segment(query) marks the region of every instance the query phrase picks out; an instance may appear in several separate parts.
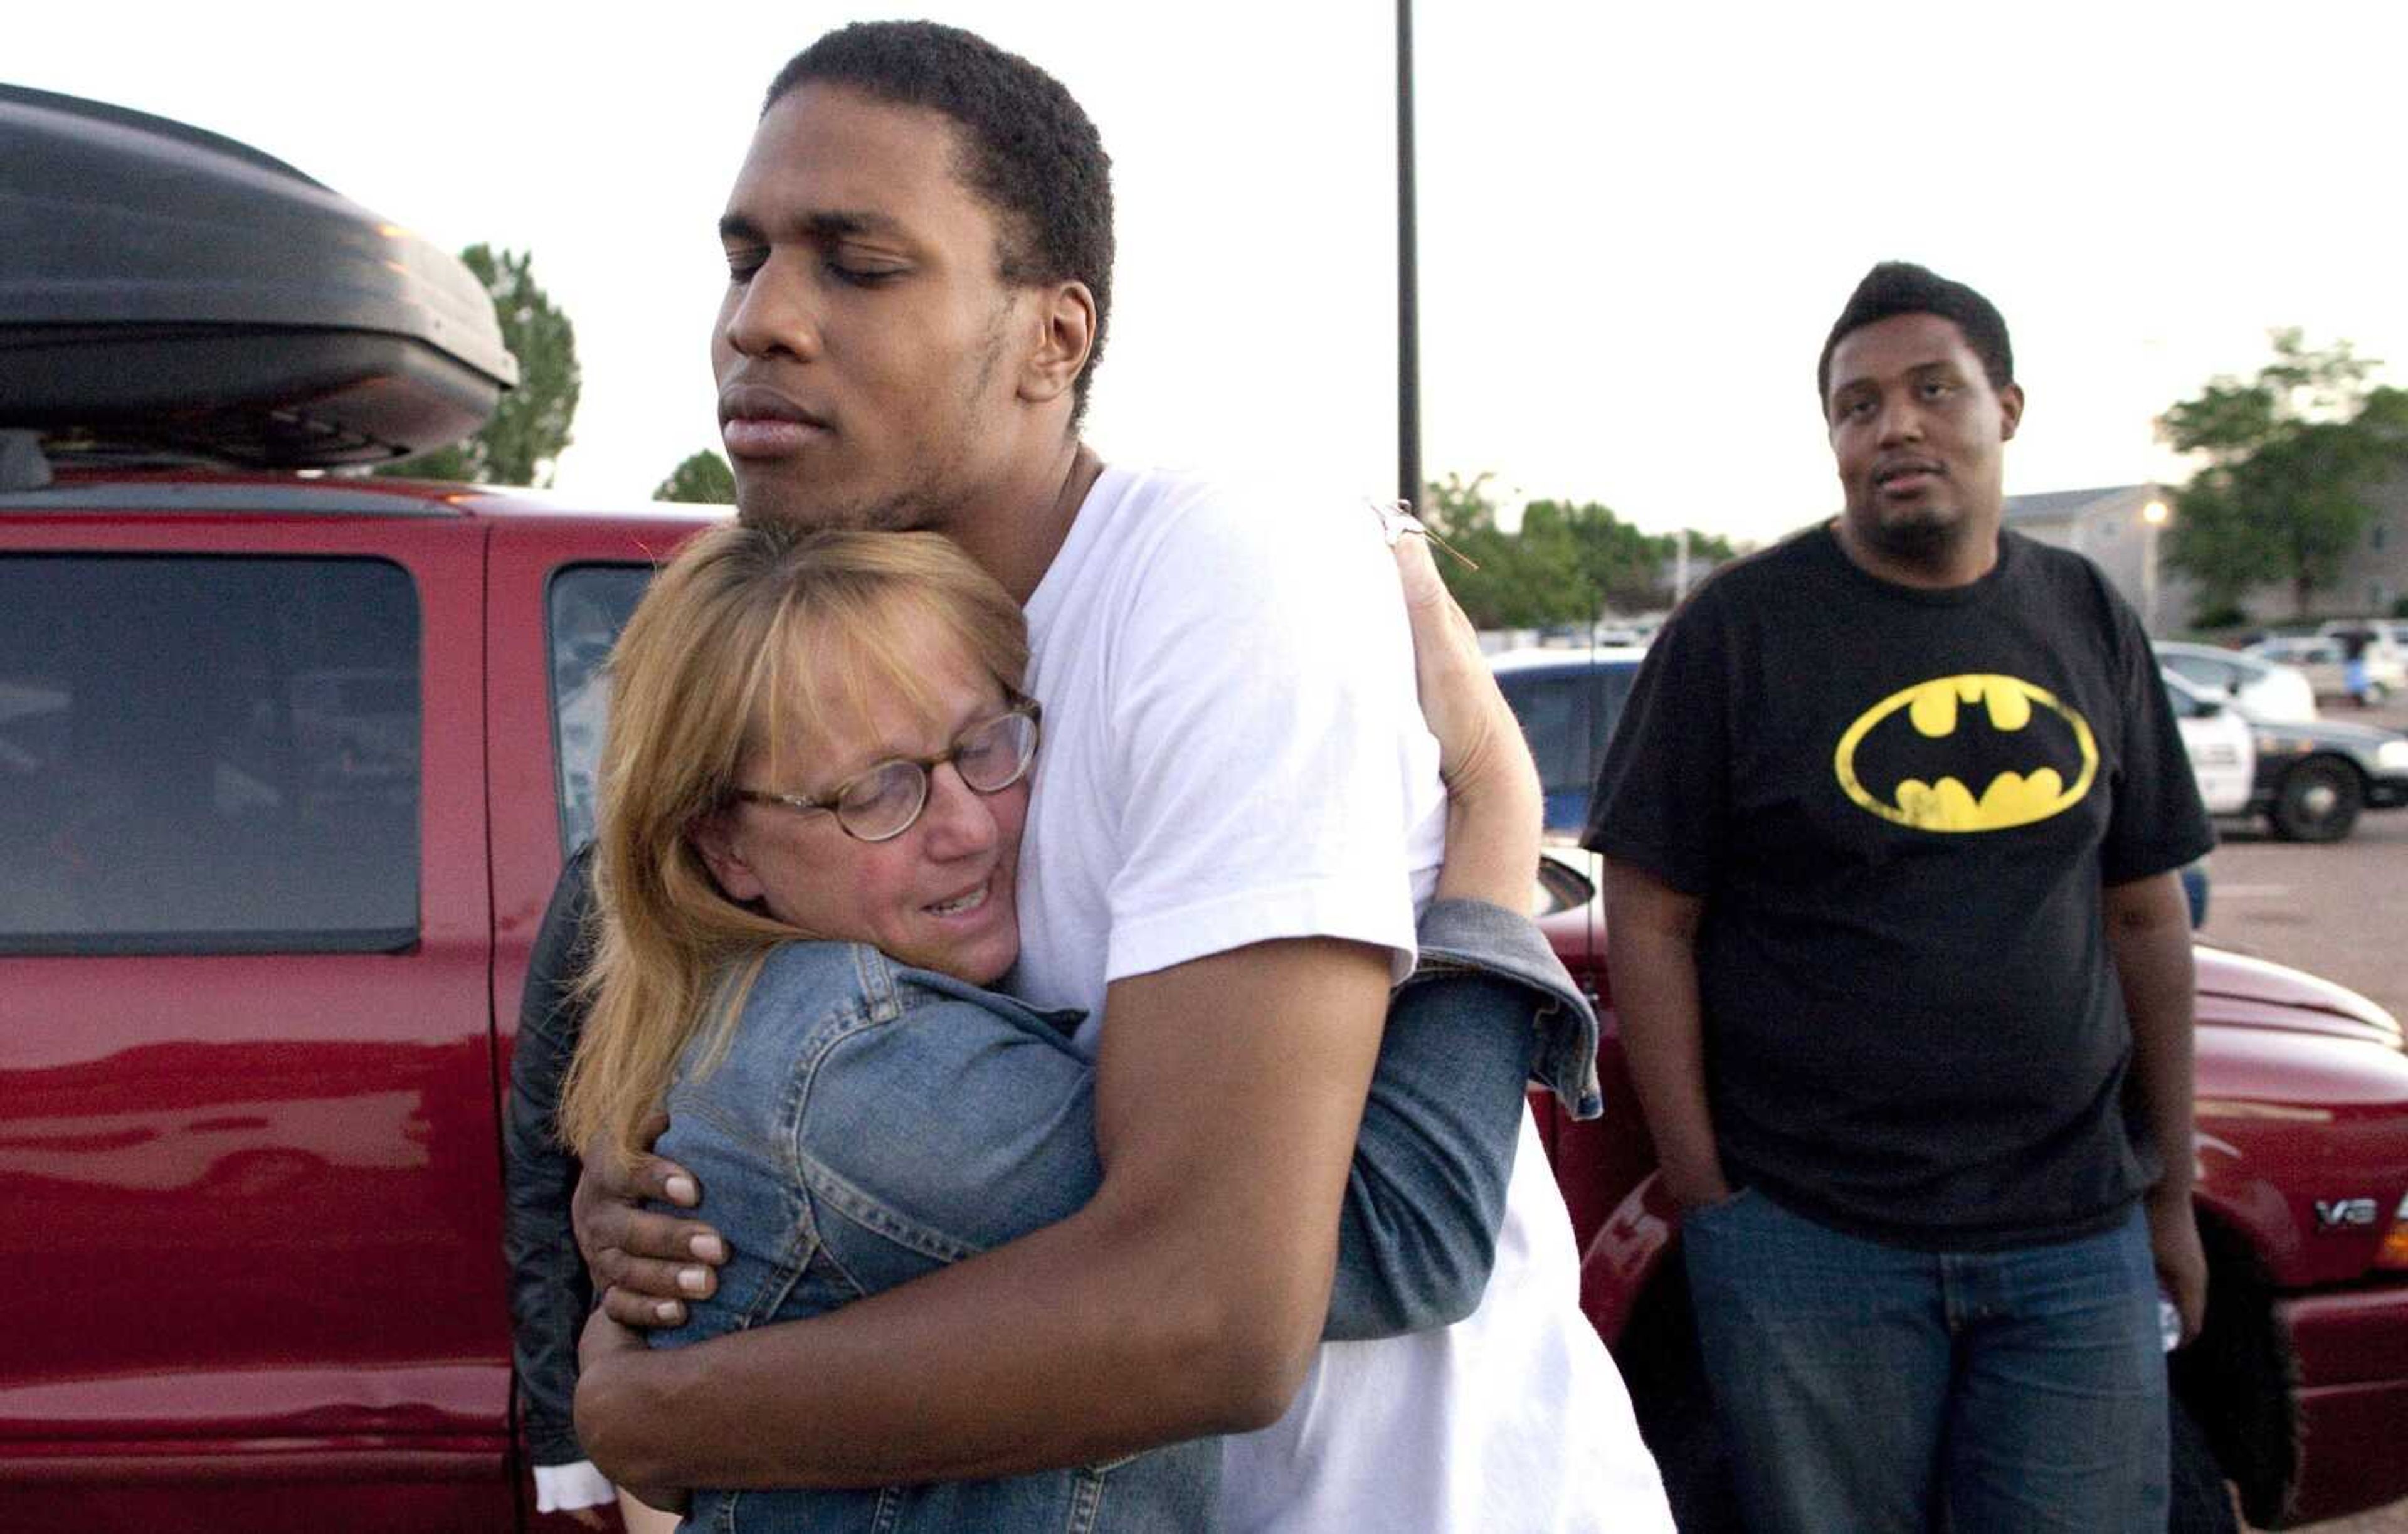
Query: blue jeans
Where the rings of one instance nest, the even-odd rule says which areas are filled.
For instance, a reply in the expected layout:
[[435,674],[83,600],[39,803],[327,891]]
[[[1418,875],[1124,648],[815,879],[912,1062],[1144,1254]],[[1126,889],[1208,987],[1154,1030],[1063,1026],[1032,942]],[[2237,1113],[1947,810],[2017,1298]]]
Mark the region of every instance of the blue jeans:
[[1954,1534],[2062,1530],[2069,1534],[2162,1534],[2168,1520],[2167,1398],[2151,1245],[2140,1210],[2108,1233],[2054,1244],[1971,1254],[1919,1252],[1842,1235],[1747,1190],[1684,1218],[1684,1249],[1709,1387],[1729,1450],[1742,1505],[1756,1534],[1947,1530]]

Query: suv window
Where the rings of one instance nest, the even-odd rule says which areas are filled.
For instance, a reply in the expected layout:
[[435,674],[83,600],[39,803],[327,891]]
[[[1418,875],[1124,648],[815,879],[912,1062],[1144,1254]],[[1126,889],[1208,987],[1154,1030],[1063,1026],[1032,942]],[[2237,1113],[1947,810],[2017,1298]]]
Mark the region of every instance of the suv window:
[[395,951],[417,939],[420,791],[420,610],[410,577],[395,564],[373,559],[35,555],[0,556],[0,952],[64,953]]
[[557,794],[564,854],[572,853],[594,836],[596,772],[608,711],[609,678],[604,663],[649,583],[654,568],[647,565],[590,565],[563,567],[552,580],[547,602],[548,641],[556,743]]
[[1637,663],[1618,660],[1574,667],[1505,671],[1497,680],[1530,746],[1547,799],[1550,829],[1576,829],[1584,822],[1586,796],[1595,782],[1613,730],[1635,680]]
[[1586,673],[1559,674],[1502,679],[1503,691],[1530,745],[1544,790],[1552,794],[1590,786],[1595,779],[1588,769],[1591,742],[1598,738],[1592,724],[1592,685]]
[[2179,719],[2189,719],[2209,717],[2219,710],[2213,701],[2172,682],[2169,678],[2165,689],[2172,712]]
[[2158,655],[2162,666],[2204,689],[2219,693],[2224,692],[2233,681],[2238,668],[2203,657],[2177,653]]

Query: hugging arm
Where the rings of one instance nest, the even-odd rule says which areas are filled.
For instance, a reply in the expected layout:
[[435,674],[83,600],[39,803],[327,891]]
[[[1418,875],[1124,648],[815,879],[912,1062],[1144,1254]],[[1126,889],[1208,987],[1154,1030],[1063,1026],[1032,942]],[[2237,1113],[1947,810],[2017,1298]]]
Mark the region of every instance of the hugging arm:
[[[1330,939],[1284,939],[1240,948],[1114,982],[1095,1088],[1095,1140],[1103,1178],[1091,1203],[1026,1238],[830,1314],[661,1354],[598,1348],[580,1395],[580,1421],[599,1461],[638,1484],[835,1486],[1000,1474],[1088,1461],[1197,1434],[1263,1426],[1286,1408],[1325,1327],[1363,1336],[1469,1309],[1484,1282],[1519,1125],[1533,1038],[1526,995],[1509,1028],[1455,1018],[1455,1028],[1508,1036],[1482,1068],[1482,1088],[1458,1097],[1426,1082],[1364,1107],[1388,989],[1385,951]],[[1479,748],[1441,758],[1465,783],[1440,894],[1518,909],[1527,897],[1536,848],[1538,789],[1512,719],[1480,667]],[[1447,983],[1412,986],[1403,999],[1406,1054],[1461,1069],[1445,1036]],[[1449,643],[1470,644],[1452,604],[1415,615],[1454,618]],[[1458,652],[1440,685],[1462,682],[1466,658]],[[1341,1227],[1349,1257],[1332,1306]],[[1354,1154],[1358,1128],[1374,1142],[1369,1164]]]
[[[1261,1425],[1283,1408],[1312,1339],[1297,1353],[1296,1289],[1260,1293],[1264,1277],[1291,1269],[1223,1235],[1263,1223],[1295,1197],[1292,1168],[1311,1153],[1305,1136],[1265,1145],[1257,1114],[1209,1112],[1216,1102],[1259,1102],[1297,1056],[1267,1049],[1244,1086],[1208,1063],[1210,1030],[1181,1031],[1202,1049],[1176,1068],[1208,1123],[1148,1148],[1171,1168],[1146,1197],[1114,1210],[1106,1175],[1096,1201],[1025,1239],[831,1315],[667,1352],[628,1348],[598,1355],[580,1393],[580,1420],[601,1464],[637,1484],[839,1485],[1004,1473],[1079,1462],[1206,1432]],[[1349,1163],[1326,1333],[1371,1335],[1430,1312],[1475,1304],[1486,1275],[1520,1118],[1538,994],[1524,983],[1472,970],[1420,979],[1397,997],[1359,1142]],[[975,1131],[1013,1144],[1007,1171],[975,1188],[942,1182],[972,1151],[914,1158],[935,1179],[915,1189],[891,1189],[877,1224],[937,1230],[954,1244],[976,1248],[1019,1233],[991,1229],[996,1209],[1068,1207],[1100,1187],[1090,1067],[1059,1050],[992,1051],[961,1019],[933,1019],[965,1052],[943,1074],[1003,1068],[1013,1073],[956,1094],[904,1093],[905,1102],[1010,1102],[1013,1123]],[[1320,958],[1370,959],[1357,984],[1384,986],[1384,957],[1369,950],[1317,954],[1281,943],[1205,960],[1202,974],[1145,977],[1173,993],[1191,978],[1221,1016],[1249,990],[1240,961],[1263,962],[1292,978],[1267,986],[1315,985],[1343,1007],[1343,988],[1312,979]],[[1216,1201],[1207,1227],[1179,1194],[1200,1180],[1174,1169],[1193,1156],[1244,1157],[1262,1156],[1237,1209]],[[884,1340],[893,1316],[851,1337],[842,1325],[907,1292],[968,1306],[953,1340],[925,1321],[897,1332],[908,1357]],[[986,1300],[938,1287],[980,1267],[1011,1313],[983,1311]],[[838,1177],[856,1199],[877,1174],[868,1167],[820,1165],[804,1175]],[[1095,1410],[1082,1422],[1041,1405],[1067,1398]],[[1307,1249],[1312,1232],[1288,1213],[1288,1239]]]
[[[1550,1004],[1522,982],[1459,968],[1419,979],[1395,996],[1359,1137],[1346,1173],[1334,1276],[1322,1336],[1370,1337],[1449,1323],[1475,1307],[1486,1282],[1518,1132],[1537,1008]],[[924,1025],[952,1031],[965,1051],[952,1071],[1009,1070],[971,1090],[914,1094],[905,1100],[949,1105],[974,1100],[1010,1102],[1011,1123],[976,1126],[980,1135],[1013,1146],[1009,1170],[977,1187],[945,1185],[941,1178],[975,1154],[913,1156],[936,1179],[915,1188],[888,1186],[876,1223],[939,1232],[947,1242],[980,1249],[1023,1234],[992,1228],[996,1210],[1076,1207],[1099,1186],[1090,1066],[1065,1052],[1040,1048],[1000,1053],[983,1046],[970,1020],[933,1017]],[[757,1384],[709,1360],[711,1344],[609,1357],[597,1370],[606,1388],[618,1369],[633,1389],[583,1394],[580,1412],[603,1464],[648,1484],[799,1485],[801,1466],[781,1453],[754,1463],[750,1453],[781,1436],[758,1432],[759,1424],[790,1409],[797,1423],[830,1421],[824,1402],[775,1400],[798,1387],[810,1391],[809,1370],[760,1362]],[[676,1387],[683,1367],[697,1366],[729,1421],[722,1424],[652,1394]],[[929,1479],[1076,1462],[1068,1446],[1030,1465],[1001,1463],[973,1471],[910,1458],[892,1473]],[[838,1178],[856,1199],[878,1180],[876,1168],[822,1163],[804,1174]],[[896,1121],[894,1135],[912,1143],[962,1126],[948,1121],[913,1129]],[[1126,1367],[1196,1371],[1210,1362],[1193,1357],[1165,1365],[1132,1360]],[[731,1346],[762,1346],[787,1326],[757,1327]],[[1197,1326],[1199,1353],[1210,1355],[1218,1326]],[[1119,1452],[1165,1441],[1145,1437],[1097,1451]],[[893,1449],[910,1437],[890,1426],[878,1430]],[[814,1369],[829,1367],[829,1356],[807,1343]],[[1446,907],[1433,907],[1432,922],[1449,921]],[[1193,1281],[1195,1261],[1174,1264]],[[854,1484],[832,1469],[830,1484]],[[847,1089],[832,1078],[821,1089]]]
[[1300,1383],[1326,1314],[1349,1154],[1373,1061],[1387,976],[1383,950],[1308,939],[1255,945],[1112,984],[1112,1024],[1096,1070],[1096,1148],[1103,1177],[1093,1199],[1068,1218],[1005,1245],[826,1314],[662,1352],[590,1349],[577,1403],[580,1430],[598,1465],[635,1484],[848,1486],[999,1475],[1097,1460],[1202,1434],[1249,1429],[1274,1420]]

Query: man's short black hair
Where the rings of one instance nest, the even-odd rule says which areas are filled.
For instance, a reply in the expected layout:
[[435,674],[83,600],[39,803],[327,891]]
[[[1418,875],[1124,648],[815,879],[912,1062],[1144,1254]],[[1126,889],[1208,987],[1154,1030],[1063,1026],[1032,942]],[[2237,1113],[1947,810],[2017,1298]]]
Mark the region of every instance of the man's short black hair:
[[965,30],[926,22],[857,22],[824,35],[783,66],[767,93],[764,114],[795,87],[812,81],[849,86],[889,104],[936,110],[959,125],[968,162],[958,168],[965,183],[987,200],[1006,226],[998,256],[1002,280],[1020,286],[1076,280],[1085,284],[1096,302],[1095,330],[1087,363],[1074,384],[1073,424],[1083,415],[1090,380],[1103,348],[1110,308],[1114,241],[1111,163],[1092,121],[1062,84],[1032,63]]
[[1902,314],[1930,314],[1954,323],[1978,359],[1994,389],[2003,389],[2014,382],[2012,349],[2005,322],[1997,308],[1978,291],[1912,263],[1894,261],[1876,264],[1859,282],[1828,336],[1817,366],[1818,402],[1828,407],[1830,361],[1837,347],[1847,335],[1869,324]]

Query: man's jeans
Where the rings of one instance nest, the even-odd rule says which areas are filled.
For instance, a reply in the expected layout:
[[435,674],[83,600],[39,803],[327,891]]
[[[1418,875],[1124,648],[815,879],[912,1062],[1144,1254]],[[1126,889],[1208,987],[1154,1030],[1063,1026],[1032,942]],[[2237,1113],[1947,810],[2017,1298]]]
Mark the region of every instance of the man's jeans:
[[2151,1245],[2140,1211],[2109,1233],[2045,1246],[1980,1253],[1922,1253],[1842,1235],[1749,1190],[1684,1218],[1684,1246],[1707,1376],[1750,1527],[1759,1534],[1928,1530],[2162,1534],[2168,1520],[2167,1398]]

